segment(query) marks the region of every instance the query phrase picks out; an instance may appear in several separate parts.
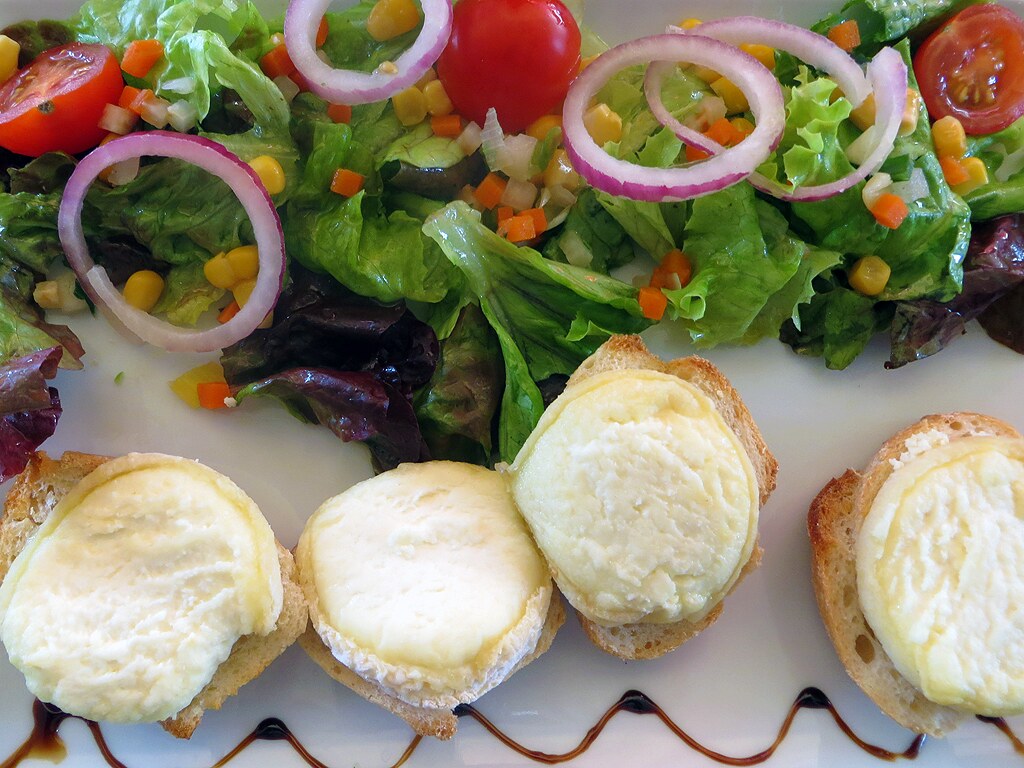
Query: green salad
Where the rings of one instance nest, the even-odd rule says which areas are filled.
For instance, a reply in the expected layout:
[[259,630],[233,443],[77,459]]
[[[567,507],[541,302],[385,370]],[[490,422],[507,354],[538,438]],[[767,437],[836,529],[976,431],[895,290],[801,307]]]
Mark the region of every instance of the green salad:
[[[282,293],[261,327],[221,351],[220,362],[175,383],[195,406],[239,405],[258,395],[277,398],[297,417],[325,425],[345,440],[365,440],[379,469],[426,457],[510,462],[568,375],[611,334],[637,333],[657,322],[675,323],[697,348],[778,340],[834,369],[846,368],[880,332],[891,337],[890,367],[936,353],[977,317],[994,337],[1024,353],[1024,241],[1017,215],[1024,207],[1024,38],[1001,8],[995,18],[1022,47],[947,78],[936,61],[980,44],[977,28],[993,29],[987,8],[946,0],[854,0],[813,27],[862,65],[885,49],[906,66],[907,99],[900,128],[877,172],[822,200],[769,192],[832,184],[855,173],[874,118],[832,76],[785,50],[745,45],[739,67],[766,66],[779,90],[785,121],[756,174],[685,199],[622,194],[573,163],[566,88],[608,48],[557,0],[461,0],[438,66],[389,97],[349,105],[327,97],[289,57],[285,17],[267,18],[245,0],[91,0],[70,20],[27,20],[6,28],[0,41],[0,362],[56,346],[64,348],[62,365],[75,367],[83,352],[72,332],[46,315],[93,303],[67,273],[58,217],[66,184],[84,155],[115,135],[159,130],[206,138],[255,169],[279,217],[287,263]],[[253,220],[224,183],[182,159],[147,157],[110,166],[87,190],[79,220],[90,253],[131,305],[181,328],[227,321],[243,306],[256,274]],[[753,98],[708,66],[673,65],[659,84],[658,99],[672,120],[709,139],[712,152],[701,151],[653,111],[644,67],[628,65],[602,83],[581,118],[603,155],[647,172],[696,168],[754,144],[767,125]],[[393,72],[428,24],[413,0],[364,0],[315,24],[320,61],[377,77]],[[507,21],[526,4],[561,13],[569,25],[523,22],[516,50],[504,50]],[[458,45],[466,58],[481,48],[499,50],[507,66],[473,68],[458,60]],[[47,96],[29,110],[16,81],[28,70]],[[670,34],[700,35],[694,19]]]

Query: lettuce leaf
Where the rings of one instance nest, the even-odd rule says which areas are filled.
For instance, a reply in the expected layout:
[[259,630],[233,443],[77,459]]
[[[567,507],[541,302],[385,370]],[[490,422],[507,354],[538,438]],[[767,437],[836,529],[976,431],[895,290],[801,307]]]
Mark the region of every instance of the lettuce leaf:
[[543,399],[536,382],[557,374],[568,375],[612,333],[637,333],[651,323],[641,316],[634,288],[614,278],[546,259],[534,250],[509,243],[481,223],[479,214],[463,202],[452,202],[427,220],[423,230],[439,244],[447,258],[463,273],[466,293],[477,303],[498,337],[505,366],[505,385],[499,420],[499,453],[503,461],[512,460],[543,412]]
[[34,451],[55,432],[57,423],[62,413],[62,409],[57,389],[47,386],[47,380],[56,376],[62,352],[61,347],[51,347],[11,361],[0,367],[0,482],[6,481],[24,469]]
[[922,35],[942,19],[968,5],[975,0],[900,0],[896,2],[889,0],[849,0],[839,12],[830,14],[812,26],[813,30],[825,35],[830,28],[841,22],[852,19],[857,21],[862,43],[855,52],[863,56],[873,55],[883,44],[898,40],[913,32],[917,35]]
[[1024,210],[1024,117],[1003,130],[993,134],[968,137],[968,155],[981,158],[988,172],[989,182],[968,193],[964,198],[971,209],[972,218],[977,222]]

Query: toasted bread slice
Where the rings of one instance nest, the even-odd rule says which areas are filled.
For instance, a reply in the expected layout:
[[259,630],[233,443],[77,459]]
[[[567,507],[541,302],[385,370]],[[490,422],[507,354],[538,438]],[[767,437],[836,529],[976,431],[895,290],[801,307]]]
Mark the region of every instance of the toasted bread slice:
[[864,518],[885,481],[894,470],[893,464],[908,450],[908,440],[938,432],[951,441],[979,434],[1019,438],[1017,430],[995,418],[973,413],[953,413],[927,416],[891,437],[874,456],[863,474],[852,470],[830,481],[813,501],[808,514],[808,529],[812,552],[812,578],[820,613],[840,659],[850,676],[879,707],[886,714],[905,727],[919,733],[941,736],[955,729],[968,715],[958,710],[932,702],[900,674],[873,633],[862,612],[858,595],[856,568],[856,544]]
[[[160,724],[177,738],[190,738],[206,710],[219,709],[228,697],[235,694],[246,683],[256,678],[265,668],[303,633],[309,619],[302,592],[295,578],[295,566],[290,552],[278,543],[278,557],[281,568],[283,591],[282,610],[274,630],[266,636],[251,635],[240,638],[233,647],[230,655],[219,667],[210,681],[183,710]],[[14,560],[56,505],[82,478],[107,461],[109,457],[67,451],[58,461],[41,452],[34,455],[9,492],[0,524],[0,582],[5,577]]]
[[[384,691],[377,685],[364,679],[336,659],[317,633],[312,623],[299,639],[299,643],[311,658],[330,676],[367,700],[397,715],[408,723],[416,734],[446,740],[452,738],[456,732],[458,718],[451,710],[422,707],[410,704]],[[566,619],[560,596],[556,590],[551,599],[545,623],[535,648],[512,669],[509,676],[525,666],[550,648],[556,633]]]
[[[778,463],[768,448],[749,411],[732,385],[715,366],[703,358],[692,356],[666,362],[650,353],[639,336],[613,336],[579,367],[569,379],[567,387],[600,373],[614,370],[647,369],[677,376],[697,387],[710,398],[721,415],[740,440],[751,462],[757,479],[760,505],[764,505],[776,486]],[[722,612],[722,602],[708,614],[696,622],[685,620],[670,624],[639,623],[608,627],[597,624],[578,614],[583,629],[592,642],[605,651],[625,660],[655,658],[673,650],[712,624]],[[756,545],[733,588],[760,563],[762,549]]]

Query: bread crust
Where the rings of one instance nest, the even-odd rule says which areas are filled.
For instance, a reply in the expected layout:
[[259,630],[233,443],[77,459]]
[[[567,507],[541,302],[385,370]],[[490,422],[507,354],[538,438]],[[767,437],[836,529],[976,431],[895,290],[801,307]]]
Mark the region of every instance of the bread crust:
[[[436,737],[441,740],[451,739],[456,734],[458,717],[451,710],[422,707],[410,704],[386,692],[378,685],[364,679],[335,658],[330,649],[321,639],[311,623],[299,640],[300,645],[312,659],[330,676],[367,700],[391,712],[406,721],[417,735]],[[506,679],[548,650],[565,619],[565,614],[560,594],[553,590],[546,619],[537,643],[533,651],[522,659],[509,673]]]
[[[163,728],[178,738],[190,738],[207,710],[219,709],[227,698],[237,693],[244,684],[254,679],[305,631],[308,620],[308,613],[301,589],[295,577],[294,559],[289,551],[277,542],[278,559],[281,570],[283,593],[282,610],[275,627],[267,636],[251,635],[241,637],[207,684],[188,705],[172,717],[160,722]],[[43,452],[36,453],[10,489],[0,521],[0,582],[5,577],[14,560],[59,501],[84,477],[112,458],[69,451],[56,461]]]
[[[776,486],[778,463],[765,442],[751,414],[735,389],[721,371],[710,362],[695,355],[666,362],[651,353],[638,335],[619,335],[613,336],[579,366],[568,381],[567,387],[581,382],[592,376],[608,371],[638,369],[655,371],[676,376],[695,386],[711,399],[720,414],[739,439],[752,464],[758,484],[760,507],[765,504]],[[696,622],[684,620],[668,624],[636,623],[607,627],[591,621],[577,611],[577,616],[586,635],[599,648],[621,659],[628,660],[657,658],[677,648],[715,622],[722,612],[724,599],[705,616]],[[754,549],[730,592],[761,563],[762,549],[756,542]]]
[[807,521],[811,550],[812,581],[821,617],[839,658],[849,675],[884,713],[909,730],[934,736],[944,736],[970,716],[964,712],[932,702],[900,674],[873,633],[861,609],[857,588],[856,563],[856,544],[863,521],[877,494],[894,469],[893,463],[907,451],[907,440],[934,432],[940,433],[951,441],[981,434],[1017,438],[1022,435],[1011,426],[993,417],[967,412],[927,415],[890,437],[872,458],[863,473],[851,469],[828,482],[811,503]]

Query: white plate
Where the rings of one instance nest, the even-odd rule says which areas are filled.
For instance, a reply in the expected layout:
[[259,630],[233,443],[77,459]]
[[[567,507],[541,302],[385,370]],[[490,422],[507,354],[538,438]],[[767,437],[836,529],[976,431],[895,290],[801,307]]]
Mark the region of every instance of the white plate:
[[[884,345],[876,344],[846,372],[827,372],[819,360],[799,358],[779,343],[765,342],[753,348],[716,350],[708,355],[730,377],[750,407],[780,463],[779,487],[762,513],[763,564],[728,601],[722,620],[669,657],[627,665],[592,648],[571,619],[546,655],[478,702],[479,708],[517,740],[532,749],[558,753],[571,749],[626,689],[644,690],[681,726],[705,745],[731,755],[748,756],[769,746],[798,691],[810,684],[824,689],[856,732],[871,742],[902,751],[912,736],[884,717],[844,674],[819,620],[810,583],[805,515],[809,502],[825,482],[848,467],[860,467],[888,435],[924,414],[959,409],[981,410],[1024,428],[1024,360],[974,329],[938,357],[892,372],[883,371]],[[305,518],[321,501],[371,473],[364,449],[339,443],[325,430],[301,425],[272,404],[249,402],[239,412],[192,413],[171,395],[166,382],[197,361],[125,344],[100,321],[75,317],[72,323],[88,350],[85,371],[61,374],[57,380],[66,412],[47,451],[70,449],[109,454],[154,450],[194,457],[228,474],[257,500],[286,546],[294,545]],[[191,742],[178,742],[156,726],[103,726],[114,754],[131,768],[200,768],[214,763],[267,716],[281,717],[315,756],[331,766],[390,766],[399,758],[412,736],[405,724],[330,680],[295,647],[218,712],[209,713]],[[808,3],[700,2],[686,6],[664,0],[644,4],[591,0],[587,18],[610,41],[652,32],[683,15],[708,17],[747,10],[807,23],[828,9]],[[685,746],[655,718],[621,712],[576,766],[716,765]],[[826,711],[802,711],[770,766],[880,766],[841,734]],[[948,739],[928,741],[918,765],[933,768],[961,765],[1012,766],[1024,763],[996,729],[972,720]],[[408,766],[514,766],[534,764],[503,747],[474,722],[465,719],[452,742],[423,741]],[[0,763],[31,731],[31,698],[5,656],[0,662]],[[258,742],[229,764],[233,767],[304,765],[284,742]],[[0,23],[30,16],[67,16],[74,6],[64,0],[1,0]],[[68,768],[103,764],[83,724],[70,721],[60,730],[69,747]],[[658,328],[647,336],[655,351],[669,357],[689,352],[680,328]]]

